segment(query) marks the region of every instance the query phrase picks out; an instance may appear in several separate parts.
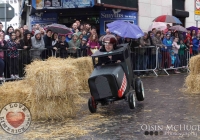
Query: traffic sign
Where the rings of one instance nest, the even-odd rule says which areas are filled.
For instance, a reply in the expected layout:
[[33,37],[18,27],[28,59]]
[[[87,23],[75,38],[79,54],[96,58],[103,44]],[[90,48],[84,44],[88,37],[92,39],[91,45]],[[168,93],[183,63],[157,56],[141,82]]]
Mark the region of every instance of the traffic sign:
[[[4,4],[6,3],[1,3],[0,6],[0,19],[1,21],[5,21],[5,17],[7,22],[11,21],[14,16],[15,16],[15,12],[13,7],[9,4],[8,3]],[[5,9],[6,11],[6,16],[5,13]]]
[[200,15],[200,10],[195,10],[195,15]]

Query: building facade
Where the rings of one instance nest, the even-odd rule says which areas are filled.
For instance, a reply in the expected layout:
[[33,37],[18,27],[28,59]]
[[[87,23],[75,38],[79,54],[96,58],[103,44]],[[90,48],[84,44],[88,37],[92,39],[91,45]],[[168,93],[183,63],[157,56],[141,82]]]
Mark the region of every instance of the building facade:
[[[148,31],[149,26],[155,18],[161,15],[173,15],[179,18],[182,22],[184,27],[196,26],[196,22],[194,18],[195,4],[195,0],[130,0],[123,0],[119,1],[113,0],[33,0],[29,2],[30,8],[25,5],[21,7],[22,22],[20,23],[23,24],[32,25],[36,23],[40,23],[43,25],[54,23],[56,18],[57,22],[69,26],[76,20],[80,20],[84,23],[90,23],[97,27],[100,34],[103,34],[105,30],[105,24],[111,22],[116,19],[129,21],[140,26],[143,31]],[[51,14],[55,17],[52,19],[46,15]],[[22,0],[22,2],[26,0]]]

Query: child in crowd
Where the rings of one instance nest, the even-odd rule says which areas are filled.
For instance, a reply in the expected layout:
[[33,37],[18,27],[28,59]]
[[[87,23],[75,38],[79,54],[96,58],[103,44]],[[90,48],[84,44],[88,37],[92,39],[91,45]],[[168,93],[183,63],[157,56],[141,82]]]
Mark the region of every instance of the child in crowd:
[[180,45],[179,54],[180,62],[180,66],[185,67],[187,62],[186,61],[185,52],[187,48],[183,41],[184,40],[180,40]]
[[[172,49],[174,53],[174,55],[176,58],[175,63],[174,61],[174,66],[175,68],[179,67],[180,63],[179,57],[178,54],[178,50],[180,49],[180,45],[177,44],[179,40],[177,37],[175,37],[173,42],[172,45]],[[176,74],[180,73],[176,68],[174,71]]]
[[171,58],[171,67],[174,67],[174,62],[175,64],[176,57],[173,50],[172,49],[170,54]]
[[84,56],[82,57],[87,56],[87,48],[88,50],[87,42],[87,38],[82,38],[80,46],[81,51],[80,49],[81,55],[82,56]]

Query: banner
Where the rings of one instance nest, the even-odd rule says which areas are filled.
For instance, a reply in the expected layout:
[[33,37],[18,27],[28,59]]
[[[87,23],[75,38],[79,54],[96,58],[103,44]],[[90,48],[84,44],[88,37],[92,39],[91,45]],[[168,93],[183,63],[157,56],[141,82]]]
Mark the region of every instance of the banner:
[[57,23],[57,13],[40,13],[42,14],[31,15],[30,18],[31,27],[32,29],[33,25],[38,24],[40,24],[41,27],[43,27],[50,24],[55,23]]
[[32,6],[36,9],[52,9],[67,8],[80,8],[93,7],[94,5],[94,0],[32,0]]
[[129,22],[137,25],[138,23],[138,17],[137,12],[131,11],[129,11],[118,9],[117,10],[113,9],[114,10],[101,11],[100,14],[100,35],[101,35],[105,34],[105,30],[107,29],[106,23],[107,24],[116,20],[120,20],[127,21]]

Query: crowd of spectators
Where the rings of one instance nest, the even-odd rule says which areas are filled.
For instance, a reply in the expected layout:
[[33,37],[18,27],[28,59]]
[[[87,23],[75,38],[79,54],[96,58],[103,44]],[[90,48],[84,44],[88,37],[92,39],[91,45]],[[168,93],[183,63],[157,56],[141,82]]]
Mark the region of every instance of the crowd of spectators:
[[[45,59],[55,54],[57,57],[66,58],[69,56],[74,57],[87,56],[91,56],[94,51],[100,49],[102,45],[101,41],[103,36],[99,37],[97,33],[96,28],[91,26],[90,24],[81,24],[78,20],[72,24],[71,30],[74,34],[61,35],[49,29],[45,30],[38,24],[34,25],[32,31],[28,31],[28,26],[26,25],[17,29],[15,29],[10,25],[4,33],[3,26],[0,22],[0,81],[4,77],[17,78],[21,77],[24,72],[24,66],[31,63],[32,60],[39,59]],[[147,33],[145,32],[143,37],[138,39],[122,38],[120,36],[116,35],[119,44],[124,43],[129,43],[131,50],[131,56],[133,64],[133,69],[136,70],[174,68],[174,73],[179,73],[178,67],[186,67],[187,63],[188,53],[191,56],[197,55],[199,51],[199,46],[200,34],[193,30],[192,31],[188,30],[188,32],[184,34],[177,31],[171,31],[168,26],[165,31],[160,31],[154,28]],[[106,34],[111,34],[109,30],[110,29],[106,29]],[[138,71],[135,73],[139,75],[142,73]],[[155,46],[153,47],[147,47],[149,46]]]

